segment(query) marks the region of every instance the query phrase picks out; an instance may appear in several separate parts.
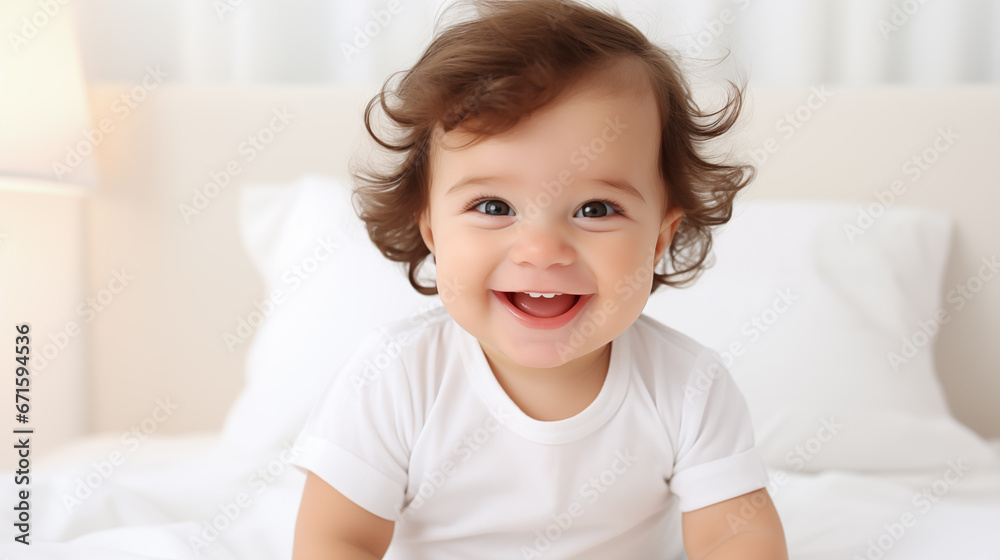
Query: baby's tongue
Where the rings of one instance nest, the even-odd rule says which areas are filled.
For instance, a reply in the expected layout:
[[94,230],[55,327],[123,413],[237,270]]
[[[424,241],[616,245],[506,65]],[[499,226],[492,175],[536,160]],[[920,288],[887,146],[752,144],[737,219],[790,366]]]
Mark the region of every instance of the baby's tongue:
[[538,298],[533,298],[525,293],[517,292],[513,294],[512,301],[515,306],[526,313],[533,316],[545,318],[555,317],[564,314],[575,304],[576,296],[568,294],[557,295],[551,298],[540,297]]

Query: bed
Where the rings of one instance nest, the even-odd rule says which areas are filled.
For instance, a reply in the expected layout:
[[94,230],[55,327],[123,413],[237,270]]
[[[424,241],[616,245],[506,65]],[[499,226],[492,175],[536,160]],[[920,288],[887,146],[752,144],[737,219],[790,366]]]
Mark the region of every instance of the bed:
[[[1000,231],[988,215],[1000,205],[1000,190],[987,165],[1000,145],[997,88],[904,89],[752,89],[747,117],[735,137],[735,151],[755,161],[761,174],[718,235],[714,266],[691,288],[654,294],[645,312],[720,351],[749,403],[757,439],[770,475],[767,485],[781,516],[793,560],[1000,558],[1000,378],[1000,281],[991,281]],[[361,336],[384,321],[424,313],[441,302],[412,292],[399,268],[378,255],[349,209],[347,167],[351,154],[360,153],[361,109],[373,88],[279,87],[268,88],[165,86],[101,148],[103,189],[88,204],[92,219],[124,228],[90,226],[95,267],[160,250],[165,264],[148,264],[142,273],[163,275],[162,285],[183,287],[176,296],[139,288],[122,304],[122,319],[95,325],[92,379],[98,431],[38,458],[33,465],[30,548],[13,543],[12,523],[4,523],[3,553],[13,558],[132,559],[168,558],[257,559],[289,558],[303,474],[289,464],[298,451],[294,439],[315,399]],[[205,323],[202,334],[218,341],[212,348],[192,348],[192,361],[219,365],[219,371],[152,372],[150,378],[125,383],[134,364],[113,361],[110,340],[135,345],[136,355],[181,342],[166,336],[147,341],[127,319],[160,312],[180,324]],[[227,405],[220,423],[206,405],[187,412],[188,423],[208,428],[157,432],[133,447],[122,433],[138,416],[114,415],[118,403],[150,397],[139,385],[157,386],[189,404],[198,390]],[[104,84],[90,89],[97,119],[126,86]],[[245,138],[284,124],[252,159],[240,149]],[[234,159],[241,165],[216,192],[204,187]],[[125,228],[145,220],[151,225],[124,241]],[[16,503],[13,484],[6,484],[3,504]],[[188,383],[199,376],[214,383]]]

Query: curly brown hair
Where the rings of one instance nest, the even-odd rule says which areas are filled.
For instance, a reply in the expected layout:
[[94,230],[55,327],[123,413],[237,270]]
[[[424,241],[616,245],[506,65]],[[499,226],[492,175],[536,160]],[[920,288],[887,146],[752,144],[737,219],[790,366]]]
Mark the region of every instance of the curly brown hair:
[[[649,41],[636,27],[618,17],[570,0],[468,0],[476,9],[478,17],[452,25],[438,34],[413,67],[405,71],[398,88],[389,87],[398,72],[389,77],[365,108],[364,119],[368,134],[383,148],[403,155],[402,161],[381,173],[370,166],[353,170],[355,211],[365,223],[370,238],[386,258],[405,264],[410,284],[423,295],[437,294],[437,287],[420,285],[417,276],[430,251],[419,234],[418,219],[429,200],[429,156],[435,129],[441,127],[445,133],[456,128],[486,137],[504,132],[518,123],[523,117],[553,101],[561,93],[614,64],[628,63],[639,68],[648,79],[641,87],[653,89],[662,130],[659,167],[671,208],[679,206],[685,211],[668,251],[669,255],[654,271],[651,294],[661,285],[682,287],[694,281],[705,267],[712,245],[712,227],[729,222],[736,194],[753,180],[756,170],[748,164],[713,161],[705,154],[707,142],[731,130],[742,110],[744,89],[729,81],[728,97],[720,109],[710,112],[698,108],[673,53]],[[372,129],[372,111],[378,103],[400,136],[394,140],[383,138]],[[603,88],[634,89],[636,84],[599,83]],[[391,107],[386,100],[390,92],[399,100]]]

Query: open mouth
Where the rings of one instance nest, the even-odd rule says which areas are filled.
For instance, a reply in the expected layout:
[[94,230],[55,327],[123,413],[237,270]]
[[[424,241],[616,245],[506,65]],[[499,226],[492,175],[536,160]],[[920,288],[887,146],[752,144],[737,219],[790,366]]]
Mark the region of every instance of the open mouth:
[[564,314],[574,307],[579,300],[580,295],[572,294],[550,293],[546,294],[530,292],[502,292],[508,301],[517,309],[530,316],[541,318],[553,318]]
[[552,293],[546,294],[527,292],[505,292],[493,291],[497,298],[516,320],[526,327],[534,329],[554,329],[559,328],[567,324],[577,316],[595,294],[570,294]]

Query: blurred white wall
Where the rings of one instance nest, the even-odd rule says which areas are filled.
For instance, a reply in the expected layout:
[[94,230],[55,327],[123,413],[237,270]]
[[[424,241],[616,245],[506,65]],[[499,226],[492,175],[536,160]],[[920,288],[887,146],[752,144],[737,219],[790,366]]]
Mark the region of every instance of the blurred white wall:
[[[431,40],[434,24],[448,2],[441,0],[288,0],[90,0],[79,8],[77,16],[88,78],[92,82],[132,82],[149,65],[161,65],[171,81],[192,82],[380,83],[391,73],[408,67]],[[731,49],[732,63],[746,72],[755,85],[784,86],[836,83],[855,85],[883,83],[931,84],[1000,82],[1000,0],[591,0],[591,4],[618,12],[653,39],[696,58],[714,59]],[[357,56],[344,55],[345,44],[359,44]],[[359,29],[374,31],[358,39]],[[722,71],[736,72],[728,61]]]

